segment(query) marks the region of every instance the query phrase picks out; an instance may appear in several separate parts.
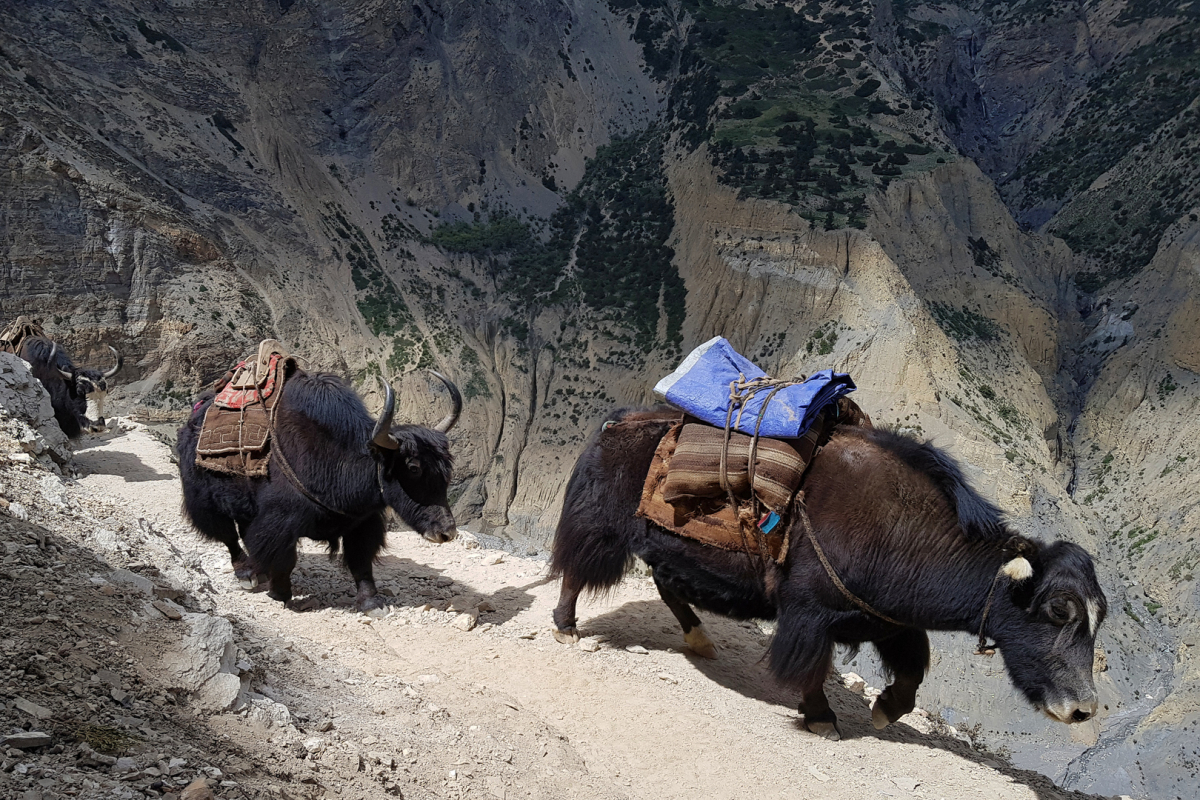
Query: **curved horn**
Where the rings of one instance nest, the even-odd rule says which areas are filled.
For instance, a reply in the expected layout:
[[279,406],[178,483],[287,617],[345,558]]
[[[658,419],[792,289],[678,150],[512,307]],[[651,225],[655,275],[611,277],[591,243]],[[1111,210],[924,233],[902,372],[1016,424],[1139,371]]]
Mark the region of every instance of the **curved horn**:
[[399,444],[391,434],[390,430],[395,411],[395,396],[394,391],[389,383],[380,377],[385,389],[385,402],[383,411],[372,432],[371,443],[383,448],[393,450],[397,449]]
[[121,370],[123,363],[123,356],[113,346],[108,346],[116,358],[116,365],[110,370],[104,373],[103,376],[106,380],[113,377]]
[[432,374],[444,383],[451,396],[453,407],[450,413],[434,426],[434,430],[444,433],[448,433],[456,423],[461,415],[462,407],[462,398],[460,392],[453,382],[440,373],[434,370],[429,370]]
[[54,367],[65,380],[73,380],[74,376],[73,373],[59,369],[55,364],[55,358],[57,351],[57,343],[52,341],[52,348],[47,359],[48,364]]

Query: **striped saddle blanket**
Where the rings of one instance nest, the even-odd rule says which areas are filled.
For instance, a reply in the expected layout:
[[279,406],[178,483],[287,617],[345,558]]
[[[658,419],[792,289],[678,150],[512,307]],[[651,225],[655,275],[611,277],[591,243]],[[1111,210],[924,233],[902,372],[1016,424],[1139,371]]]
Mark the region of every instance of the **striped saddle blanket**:
[[725,430],[685,417],[669,429],[659,443],[647,475],[637,515],[674,533],[727,550],[761,552],[780,562],[786,554],[790,511],[808,465],[821,446],[829,440],[835,427],[840,424],[871,426],[870,418],[852,401],[843,396],[820,412],[803,437],[788,439],[758,439],[752,481],[749,463],[752,436],[730,431],[725,470],[729,491],[721,485],[721,456],[725,446]]

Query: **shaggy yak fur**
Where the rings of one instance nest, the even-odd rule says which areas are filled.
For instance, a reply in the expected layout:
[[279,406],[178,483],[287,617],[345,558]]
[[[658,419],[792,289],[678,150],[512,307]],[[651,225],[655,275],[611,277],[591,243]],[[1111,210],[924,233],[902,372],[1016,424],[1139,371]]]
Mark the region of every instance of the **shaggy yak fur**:
[[[873,643],[893,681],[873,704],[873,722],[880,729],[914,708],[916,691],[930,663],[927,630],[981,631],[997,643],[1011,680],[1035,708],[1062,722],[1084,721],[1096,712],[1097,698],[1092,676],[1095,634],[1108,609],[1089,554],[1071,542],[1046,543],[1019,535],[1008,527],[1001,513],[972,489],[954,460],[933,446],[886,430],[840,427],[812,463],[803,486],[803,502],[817,540],[846,588],[899,626],[860,610],[831,582],[793,508],[789,551],[782,565],[710,547],[670,533],[634,515],[656,444],[677,417],[677,411],[622,409],[607,418],[636,424],[613,426],[594,435],[577,462],[568,486],[552,552],[551,573],[562,578],[560,602],[553,615],[559,641],[576,641],[576,599],[583,590],[602,592],[620,582],[635,555],[650,565],[661,597],[681,623],[687,644],[700,655],[715,657],[715,648],[689,605],[738,619],[759,618],[779,620],[769,651],[772,673],[798,689],[807,729],[832,738],[841,736],[822,686],[832,667],[833,646]],[[994,595],[984,624],[985,604],[995,581]]]
[[[67,352],[49,339],[31,336],[21,340],[17,355],[30,364],[33,376],[39,380],[50,396],[56,420],[63,431],[69,438],[76,438],[86,431],[96,432],[104,429],[103,406],[108,387],[107,380],[115,376],[122,366],[122,358],[117,353],[117,365],[107,372],[75,366]],[[89,412],[95,418],[89,420]]]
[[[194,408],[190,420],[179,430],[177,446],[184,498],[184,512],[203,536],[226,544],[237,576],[245,581],[270,580],[269,596],[286,603],[292,598],[291,573],[297,561],[296,544],[303,537],[328,543],[331,558],[341,549],[343,561],[356,583],[356,605],[362,612],[383,607],[383,598],[377,595],[372,565],[385,543],[385,508],[392,507],[410,527],[433,542],[446,542],[456,537],[456,525],[446,497],[453,464],[446,432],[454,420],[443,420],[442,430],[409,424],[391,426],[392,393],[388,387],[388,407],[379,423],[370,416],[358,395],[335,374],[308,374],[298,369],[285,383],[275,410],[276,420],[271,442],[272,458],[269,477],[245,478],[210,471],[195,465],[196,447],[204,417],[214,397],[210,391]],[[319,504],[306,497],[286,476],[275,455],[281,451],[305,489]],[[447,381],[457,411],[462,408],[459,392]]]

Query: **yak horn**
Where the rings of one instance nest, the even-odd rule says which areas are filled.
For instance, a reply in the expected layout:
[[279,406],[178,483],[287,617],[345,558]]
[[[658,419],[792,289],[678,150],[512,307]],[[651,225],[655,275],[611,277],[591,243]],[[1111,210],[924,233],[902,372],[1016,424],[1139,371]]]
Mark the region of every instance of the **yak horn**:
[[376,446],[391,450],[398,450],[399,444],[391,434],[390,430],[395,411],[395,396],[394,391],[389,383],[380,377],[385,389],[385,402],[383,411],[372,432],[371,441]]
[[108,379],[114,377],[119,372],[123,365],[123,356],[113,346],[108,346],[116,358],[116,365],[109,371],[103,374],[103,378]]
[[450,413],[434,426],[434,430],[444,433],[448,433],[456,423],[461,415],[462,407],[462,398],[460,392],[453,382],[440,373],[434,370],[429,370],[432,374],[444,383],[451,396],[453,407]]
[[73,373],[59,369],[54,363],[55,358],[57,351],[57,343],[52,341],[52,348],[46,361],[57,370],[64,379],[73,381],[74,377]]
[[1033,569],[1031,564],[1026,558],[1018,556],[1004,564],[1002,568],[1003,573],[1015,582],[1021,582],[1030,578],[1033,574]]

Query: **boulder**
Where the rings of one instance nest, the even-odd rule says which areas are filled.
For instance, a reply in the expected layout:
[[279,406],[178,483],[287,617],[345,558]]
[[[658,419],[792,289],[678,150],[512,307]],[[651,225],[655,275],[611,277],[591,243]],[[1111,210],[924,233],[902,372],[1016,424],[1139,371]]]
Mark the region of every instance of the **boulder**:
[[56,422],[49,395],[39,381],[31,374],[29,364],[13,354],[0,352],[0,417],[8,417],[17,429],[12,433],[29,455],[40,460],[47,459],[62,466],[72,459],[68,439]]

